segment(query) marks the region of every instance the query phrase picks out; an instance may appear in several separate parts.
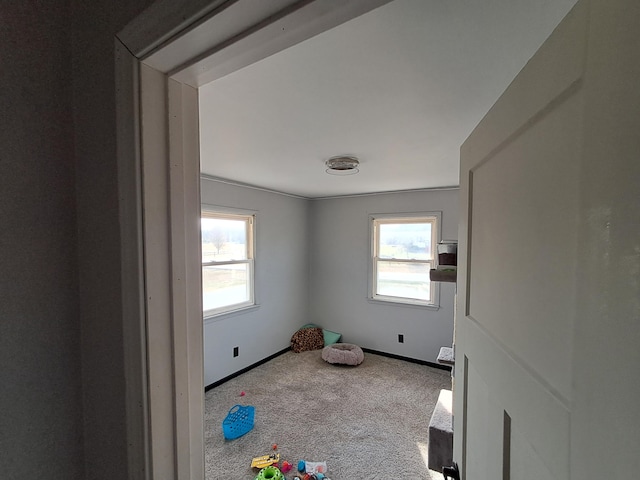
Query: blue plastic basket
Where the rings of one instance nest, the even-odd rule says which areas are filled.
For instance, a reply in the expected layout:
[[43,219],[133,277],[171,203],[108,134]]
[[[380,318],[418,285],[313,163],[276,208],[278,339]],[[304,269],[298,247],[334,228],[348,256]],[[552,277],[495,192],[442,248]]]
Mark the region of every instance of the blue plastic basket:
[[234,405],[229,411],[222,423],[222,426],[225,439],[235,439],[247,433],[252,429],[254,425],[255,407],[250,406]]

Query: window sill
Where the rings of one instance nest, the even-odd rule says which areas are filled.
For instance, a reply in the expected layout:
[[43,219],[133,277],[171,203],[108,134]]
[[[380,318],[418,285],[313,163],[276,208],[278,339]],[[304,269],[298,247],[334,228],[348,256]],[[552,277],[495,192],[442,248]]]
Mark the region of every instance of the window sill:
[[384,305],[394,307],[406,307],[419,309],[436,311],[440,309],[440,306],[435,304],[431,305],[410,303],[400,301],[382,300],[374,298],[368,297],[367,300],[370,303],[380,305]]
[[203,317],[204,324],[213,323],[231,317],[247,313],[260,307],[260,303],[246,306],[230,311],[213,314],[208,315]]

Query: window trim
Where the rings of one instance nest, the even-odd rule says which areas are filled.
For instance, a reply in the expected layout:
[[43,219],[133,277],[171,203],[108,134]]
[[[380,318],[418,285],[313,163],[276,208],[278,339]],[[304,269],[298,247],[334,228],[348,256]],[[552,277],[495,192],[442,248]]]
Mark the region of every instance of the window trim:
[[412,298],[381,295],[376,294],[377,280],[377,262],[378,236],[377,225],[381,223],[413,223],[417,220],[424,219],[434,219],[435,229],[432,229],[432,259],[423,261],[402,259],[392,259],[396,262],[425,263],[431,263],[434,269],[437,265],[437,245],[441,238],[442,211],[423,211],[417,212],[369,214],[369,229],[370,243],[367,298],[368,302],[391,306],[401,306],[436,310],[440,308],[440,290],[438,282],[430,282],[431,290],[431,301],[427,302]]
[[214,261],[203,262],[201,253],[201,271],[206,266],[241,264],[246,264],[249,278],[249,300],[208,310],[203,310],[202,314],[205,321],[219,318],[226,315],[238,313],[258,306],[256,299],[255,283],[256,239],[256,211],[238,209],[202,203],[201,208],[201,218],[227,218],[237,220],[245,220],[247,224],[246,253],[246,260],[227,260],[218,262]]

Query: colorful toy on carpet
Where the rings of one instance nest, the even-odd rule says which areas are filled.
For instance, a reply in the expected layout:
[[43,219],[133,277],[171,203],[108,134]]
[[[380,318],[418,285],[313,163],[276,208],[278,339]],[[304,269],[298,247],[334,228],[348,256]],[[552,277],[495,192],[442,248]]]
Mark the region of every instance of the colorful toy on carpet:
[[251,468],[258,468],[262,469],[266,467],[271,466],[274,464],[279,462],[280,458],[280,454],[278,453],[276,454],[271,454],[253,458],[251,464]]
[[312,462],[306,461],[305,464],[305,472],[309,474],[319,474],[317,473],[323,474],[327,471],[327,467],[326,462]]
[[[326,462],[311,462],[303,460],[299,460],[297,467],[299,472],[304,474],[302,480],[330,480],[325,477],[325,475],[327,468]],[[299,477],[295,477],[293,480],[300,479]]]
[[255,478],[254,480],[285,480],[285,478],[281,471],[275,466],[271,465],[262,469]]

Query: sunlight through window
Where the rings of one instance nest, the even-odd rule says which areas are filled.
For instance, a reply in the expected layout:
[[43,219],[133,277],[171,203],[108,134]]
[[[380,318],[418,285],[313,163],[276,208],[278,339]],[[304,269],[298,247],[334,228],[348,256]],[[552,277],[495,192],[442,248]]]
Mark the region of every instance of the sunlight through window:
[[428,445],[427,443],[417,442],[417,446],[420,453],[423,459],[425,465],[428,469]]

